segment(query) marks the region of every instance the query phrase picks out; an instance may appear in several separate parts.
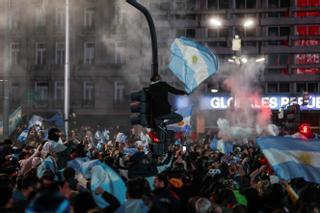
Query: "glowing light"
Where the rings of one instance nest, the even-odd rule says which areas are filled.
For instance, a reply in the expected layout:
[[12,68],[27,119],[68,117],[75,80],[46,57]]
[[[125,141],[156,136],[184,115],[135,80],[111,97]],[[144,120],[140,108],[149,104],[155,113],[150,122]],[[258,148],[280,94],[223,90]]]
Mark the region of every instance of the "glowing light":
[[228,62],[234,63],[235,61],[236,60],[230,59],[228,59]]
[[259,58],[257,58],[256,61],[258,63],[264,62],[265,60],[265,58],[263,57]]
[[218,89],[211,89],[211,93],[217,93],[218,91]]
[[243,63],[247,63],[248,61],[248,59],[244,57],[242,58],[241,59],[242,64]]
[[254,24],[254,20],[252,19],[248,19],[244,21],[243,26],[246,28],[252,27]]
[[221,19],[220,19],[216,17],[212,17],[214,18],[210,18],[209,22],[211,26],[216,27],[221,27],[222,26],[222,22]]

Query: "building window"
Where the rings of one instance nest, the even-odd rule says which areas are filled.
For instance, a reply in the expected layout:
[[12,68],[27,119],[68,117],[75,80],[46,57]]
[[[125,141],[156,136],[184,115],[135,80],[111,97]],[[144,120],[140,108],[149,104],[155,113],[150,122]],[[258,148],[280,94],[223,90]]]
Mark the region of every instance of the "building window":
[[296,92],[300,93],[303,92],[307,92],[307,84],[305,83],[296,83]]
[[268,8],[289,8],[290,6],[290,0],[268,0]]
[[300,25],[295,27],[295,34],[301,36],[316,36],[320,35],[320,25]]
[[11,8],[9,12],[9,29],[11,30],[15,30],[19,28],[19,12],[17,8],[15,7],[13,8]]
[[226,28],[221,28],[219,29],[208,29],[208,33],[207,37],[210,38],[226,37],[228,36],[228,29]]
[[36,43],[36,62],[34,62],[38,65],[46,64],[45,63],[45,52],[46,54],[45,44],[43,43]]
[[319,7],[320,5],[320,1],[318,0],[296,0],[297,3],[297,7],[303,8],[304,7]]
[[278,92],[278,84],[276,83],[268,83],[267,86],[267,92],[271,93],[275,93]]
[[95,57],[95,43],[91,42],[85,42],[84,45],[84,64],[90,64],[94,63]]
[[256,7],[256,0],[235,0],[235,8],[238,9],[251,9]]
[[10,46],[10,59],[9,61],[11,65],[18,64],[20,63],[20,44],[18,43],[11,43]]
[[274,27],[269,27],[268,30],[268,36],[289,36],[290,34],[290,27],[284,27],[272,26]]
[[19,83],[13,83],[11,84],[10,93],[10,98],[13,104],[17,104],[19,102],[20,94],[20,88]]
[[289,93],[290,91],[290,84],[288,83],[279,83],[279,92],[285,93]]
[[175,5],[175,9],[178,10],[192,10],[196,9],[196,0],[176,0]]
[[170,2],[150,2],[150,9],[153,10],[159,10],[168,11],[170,8]]
[[64,82],[60,81],[56,81],[54,85],[54,102],[56,106],[60,106],[63,105],[64,101]]
[[114,44],[115,56],[115,64],[125,64],[126,62],[126,46],[125,42],[117,42]]
[[55,24],[57,29],[63,30],[65,25],[65,10],[62,8],[58,8],[56,9]]
[[182,36],[190,38],[195,38],[196,34],[196,33],[195,29],[178,29],[176,32],[177,37],[181,37]]
[[37,104],[40,106],[47,106],[48,104],[48,91],[49,93],[48,87],[49,89],[48,83],[44,82],[36,82],[35,85],[35,90],[37,97],[37,101],[38,99]]
[[115,81],[114,84],[114,102],[117,103],[122,102],[124,99],[124,83],[120,81]]
[[88,29],[94,29],[95,27],[95,9],[91,8],[87,8],[86,10],[85,8],[84,15],[84,27]]
[[268,64],[271,65],[285,65],[289,63],[289,55],[287,54],[270,54],[268,57]]
[[42,8],[38,8],[36,11],[35,20],[35,24],[37,28],[41,28],[46,26],[46,19],[45,12],[44,8],[40,7]]
[[229,7],[229,1],[227,0],[207,0],[207,9],[228,9]]
[[93,106],[94,104],[94,84],[92,82],[84,81],[83,86],[83,105],[86,106]]
[[[290,34],[290,27],[282,27],[274,26],[272,27],[268,27],[268,36],[271,37],[278,37],[289,36]],[[274,40],[272,41],[268,41],[268,45],[288,45],[288,40],[282,40],[280,41]]]
[[62,42],[57,42],[56,45],[56,61],[55,59],[56,64],[61,65],[63,65],[65,62],[65,44]]
[[249,29],[241,27],[235,27],[235,34],[240,36],[240,38],[247,37],[252,37],[256,36],[256,28]]

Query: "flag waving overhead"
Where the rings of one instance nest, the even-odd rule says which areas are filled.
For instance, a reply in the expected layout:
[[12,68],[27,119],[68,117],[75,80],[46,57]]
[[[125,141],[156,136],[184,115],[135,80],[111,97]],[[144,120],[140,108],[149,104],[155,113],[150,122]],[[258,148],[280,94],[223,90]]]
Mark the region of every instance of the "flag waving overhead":
[[213,74],[218,71],[218,60],[217,56],[212,53],[209,49],[193,41],[183,37],[179,38],[176,38],[172,44],[170,49],[171,55],[171,60],[169,66],[171,70],[184,84],[186,92],[191,93],[195,89],[205,80]]
[[188,132],[191,128],[191,120],[192,110],[192,106],[188,106],[180,109],[175,112],[183,117],[183,120],[178,123],[172,124],[167,126],[167,129],[170,130],[177,132],[181,131],[182,132]]
[[263,137],[257,139],[257,143],[261,149],[263,153],[278,176],[286,180],[297,178],[302,178],[306,181],[320,184],[320,145],[319,141],[313,140],[308,140],[308,141],[295,138],[281,137]]

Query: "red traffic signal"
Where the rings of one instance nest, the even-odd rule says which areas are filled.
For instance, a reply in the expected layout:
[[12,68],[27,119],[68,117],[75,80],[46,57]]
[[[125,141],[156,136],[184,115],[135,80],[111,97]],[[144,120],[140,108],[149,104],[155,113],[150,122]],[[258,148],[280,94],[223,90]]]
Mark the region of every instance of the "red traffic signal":
[[311,130],[310,125],[308,124],[300,124],[299,128],[297,129],[299,129],[299,133],[310,139],[313,138],[314,138],[315,135],[314,134]]

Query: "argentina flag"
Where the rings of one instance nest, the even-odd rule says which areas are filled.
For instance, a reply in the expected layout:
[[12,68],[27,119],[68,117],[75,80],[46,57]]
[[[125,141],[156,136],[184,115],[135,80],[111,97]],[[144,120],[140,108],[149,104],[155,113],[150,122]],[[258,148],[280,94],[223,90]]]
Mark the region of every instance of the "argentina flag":
[[281,137],[263,137],[261,138],[257,138],[257,144],[261,149],[263,153],[268,160],[273,169],[278,176],[283,179],[288,180],[295,178],[302,178],[306,181],[314,183],[320,183],[320,145],[319,141],[315,140],[302,140],[297,138]]
[[195,89],[205,80],[218,71],[218,58],[207,48],[198,43],[183,37],[180,38],[176,38],[172,44],[170,49],[171,55],[171,60],[169,66],[170,70],[184,83],[186,93],[191,93]]
[[233,152],[233,144],[230,142],[225,142],[222,140],[218,140],[215,138],[213,138],[210,143],[210,148],[214,151],[218,151],[222,153],[227,154],[231,152]]
[[23,130],[20,134],[17,139],[19,142],[23,144],[27,139],[29,133],[29,129],[27,128]]
[[167,129],[170,130],[177,132],[189,132],[191,128],[191,120],[192,110],[192,106],[189,106],[182,108],[176,111],[176,113],[181,115],[183,118],[183,120],[178,123],[172,124],[167,126]]
[[97,165],[92,168],[91,173],[91,191],[94,199],[97,205],[101,208],[106,208],[110,204],[104,200],[101,194],[99,195],[95,193],[95,190],[99,187],[103,188],[104,190],[105,191],[111,194],[115,197],[117,198],[121,205],[124,204],[126,197],[126,186],[120,175],[119,175],[110,167],[102,163],[99,165]]

